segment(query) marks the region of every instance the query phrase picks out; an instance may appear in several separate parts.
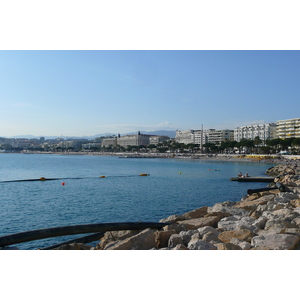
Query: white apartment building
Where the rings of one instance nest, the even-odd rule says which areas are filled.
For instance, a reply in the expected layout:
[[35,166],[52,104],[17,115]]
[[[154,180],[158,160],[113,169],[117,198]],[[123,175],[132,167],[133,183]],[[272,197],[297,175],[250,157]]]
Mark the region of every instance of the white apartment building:
[[202,133],[202,130],[188,130],[182,131],[176,130],[175,141],[179,143],[190,144],[196,144],[200,146],[201,146],[206,143],[206,135],[204,130]]
[[296,119],[292,119],[277,121],[276,137],[279,138],[283,139],[288,138],[300,138],[300,118],[294,118]]
[[220,145],[222,141],[233,141],[234,139],[234,130],[230,130],[228,129],[224,130],[220,130],[210,129],[206,131],[207,138],[207,142],[209,143],[213,143],[219,145]]
[[150,136],[149,140],[149,144],[156,145],[157,145],[162,142],[165,141],[170,140],[170,137],[168,136]]
[[186,130],[182,131],[176,130],[175,141],[179,143],[182,143],[187,144],[194,143],[194,130]]
[[181,131],[177,130],[175,138],[176,142],[187,144],[193,143],[199,145],[200,147],[204,144],[208,142],[210,143],[219,144],[223,141],[230,140],[228,141],[233,141],[234,139],[234,131],[228,129],[224,130],[220,130],[210,129],[208,130],[189,130]]
[[254,140],[257,136],[265,143],[266,140],[271,139],[275,139],[276,137],[276,124],[274,123],[268,123],[266,124],[260,124],[237,127],[234,131],[234,140],[238,142],[242,139],[247,139]]

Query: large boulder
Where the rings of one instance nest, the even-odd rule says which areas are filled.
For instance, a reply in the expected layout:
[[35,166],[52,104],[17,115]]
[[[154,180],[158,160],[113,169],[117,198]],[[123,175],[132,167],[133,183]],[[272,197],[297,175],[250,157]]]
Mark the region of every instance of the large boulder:
[[236,238],[232,238],[230,241],[230,243],[234,244],[234,245],[238,246],[243,250],[247,250],[251,249],[251,244],[249,242],[240,240]]
[[251,241],[251,245],[256,248],[257,247],[263,247],[274,250],[290,250],[295,248],[299,241],[299,237],[297,236],[292,235],[288,234],[271,234],[267,235],[262,235],[253,237]]
[[177,246],[179,244],[183,245],[184,247],[184,243],[181,236],[178,234],[174,234],[172,235],[171,235],[168,242],[168,246],[169,248],[173,248]]
[[176,234],[176,231],[174,230],[170,230],[166,231],[156,231],[155,234],[155,241],[157,245],[158,248],[163,248],[168,246],[168,243],[169,239],[172,234]]
[[199,236],[200,238],[200,236],[199,232],[195,229],[192,230],[185,231],[181,231],[179,234],[182,239],[185,246],[187,246],[191,239],[194,234],[198,234]]
[[182,221],[178,221],[179,224],[184,225],[190,230],[193,229],[195,229],[206,226],[210,226],[214,227],[217,226],[219,219],[217,216],[211,216],[209,217],[205,217],[194,219],[186,220]]
[[188,249],[193,250],[217,250],[217,247],[209,242],[203,241],[197,238],[192,238],[188,245]]
[[220,233],[218,230],[210,226],[204,226],[206,227],[199,228],[197,229],[200,235],[200,237],[203,241],[210,242],[214,244],[220,243],[220,239],[219,241],[218,236]]
[[300,228],[285,228],[283,233],[290,234],[297,236],[300,238]]
[[292,200],[298,199],[299,197],[298,195],[291,192],[281,192],[283,193],[279,193],[274,199],[275,202],[280,203],[286,203]]
[[234,207],[240,208],[252,211],[256,210],[256,209],[259,205],[263,205],[269,202],[271,200],[269,199],[274,199],[274,195],[272,196],[273,195],[268,196],[270,195],[266,196],[264,196],[260,198],[253,200],[248,200],[250,201],[244,200],[246,201],[239,202],[234,205]]
[[186,213],[182,215],[186,220],[189,219],[193,219],[203,217],[207,214],[207,211],[208,207],[206,206],[204,206]]
[[299,213],[296,211],[291,209],[283,208],[285,209],[281,209],[273,211],[266,211],[261,215],[264,217],[268,218],[268,220],[265,225],[264,229],[269,230],[273,228],[289,228],[298,227],[296,223],[292,221],[298,217],[299,217]]
[[243,241],[251,242],[252,237],[253,239],[254,233],[251,231],[246,229],[243,229],[239,230],[225,231],[219,234],[218,238],[224,243],[229,243],[233,237]]
[[216,244],[221,242],[218,237],[218,234],[216,234],[212,232],[208,232],[204,234],[202,238],[203,241],[209,242],[215,245]]
[[217,250],[241,250],[243,249],[239,246],[232,243],[220,243],[218,244],[217,245]]
[[252,217],[249,216],[245,217],[231,216],[233,217],[227,217],[220,220],[218,224],[218,228],[224,230],[228,231],[233,230],[247,229],[255,233],[258,229],[258,227],[254,225],[253,224],[256,219]]
[[259,228],[260,229],[264,229],[265,225],[268,220],[268,218],[261,216],[253,222],[253,225]]
[[162,223],[177,223],[175,222],[180,221],[186,219],[181,215],[175,215],[177,214],[173,215],[172,215],[166,218],[160,220],[159,222]]
[[137,234],[124,240],[118,242],[114,244],[109,247],[105,248],[105,250],[148,250],[152,248],[157,248],[157,245],[155,241],[155,234],[153,230],[149,228],[148,228]]
[[295,207],[300,207],[300,199],[293,199],[295,200],[291,200],[290,203],[291,204]]
[[97,243],[96,249],[99,250],[105,249],[108,245],[115,244],[116,244],[117,241],[123,240],[127,238],[135,235],[139,233],[139,231],[137,230],[123,230],[119,231],[106,231],[103,237],[100,241],[98,245]]
[[216,203],[213,207],[209,208],[211,207],[208,208],[208,213],[218,212],[229,213],[230,215],[247,216],[249,215],[249,211],[245,209],[240,208],[233,206],[237,203],[236,202],[230,201],[226,201],[222,203]]
[[179,232],[188,230],[187,226],[183,224],[172,223],[172,224],[164,226],[163,229],[164,231],[175,230],[176,233],[181,233]]
[[218,236],[220,232],[218,230],[211,226],[206,226],[202,227],[197,229],[197,230],[199,233],[201,238],[203,238],[204,235],[208,233],[211,233],[217,236]]

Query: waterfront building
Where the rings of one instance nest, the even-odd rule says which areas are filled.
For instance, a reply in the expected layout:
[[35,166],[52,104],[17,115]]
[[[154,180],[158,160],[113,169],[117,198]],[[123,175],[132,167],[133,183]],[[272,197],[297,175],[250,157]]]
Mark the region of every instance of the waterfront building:
[[242,139],[248,139],[253,140],[257,137],[259,137],[263,142],[264,145],[266,140],[276,139],[276,123],[268,123],[266,124],[257,124],[239,127],[237,127],[234,131],[234,140],[238,142]]
[[204,144],[205,144],[207,140],[206,137],[206,132],[201,130],[186,130],[182,131],[176,130],[175,141],[179,143],[188,144],[196,144],[200,146],[200,147]]
[[276,137],[281,139],[290,138],[300,138],[300,118],[293,118],[295,119],[290,119],[277,121],[276,136]]
[[137,134],[131,135],[120,136],[120,134],[117,138],[117,144],[126,148],[128,146],[142,146],[140,145],[146,146],[150,144],[150,139],[151,135],[143,134],[140,133],[140,130]]
[[175,141],[179,143],[187,144],[194,143],[194,130],[186,130],[182,131],[176,130]]
[[82,144],[82,149],[85,150],[95,149],[100,148],[101,144],[102,143],[85,143],[87,144]]
[[208,143],[212,143],[220,146],[221,142],[228,141],[233,141],[234,139],[234,130],[228,130],[230,129],[221,130],[209,129],[206,131],[207,141]]
[[104,147],[113,146],[111,147],[116,147],[117,145],[117,137],[110,137],[108,138],[103,138],[101,144]]
[[158,145],[160,143],[164,141],[170,140],[170,137],[168,136],[150,136],[149,139],[149,144],[154,145]]

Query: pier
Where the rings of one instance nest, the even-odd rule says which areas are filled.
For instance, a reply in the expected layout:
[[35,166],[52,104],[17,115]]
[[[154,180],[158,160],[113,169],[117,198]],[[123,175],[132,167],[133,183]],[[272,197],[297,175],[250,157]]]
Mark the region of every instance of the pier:
[[248,182],[272,182],[274,181],[274,177],[234,177],[230,178],[231,181],[235,181]]

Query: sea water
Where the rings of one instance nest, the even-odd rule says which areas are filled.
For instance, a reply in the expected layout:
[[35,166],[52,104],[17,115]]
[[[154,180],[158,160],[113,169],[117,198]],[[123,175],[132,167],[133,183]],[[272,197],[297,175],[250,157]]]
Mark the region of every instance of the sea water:
[[[263,176],[266,170],[274,164],[228,161],[224,162],[193,159],[127,158],[120,158],[113,156],[71,155],[23,154],[0,154],[0,236],[26,231],[52,227],[84,224],[120,222],[157,222],[161,219],[173,214],[182,214],[188,211],[204,206],[211,206],[218,202],[229,201],[238,201],[247,193],[247,189],[265,187],[267,183],[229,181],[231,177],[236,177],[239,172],[248,172],[250,176]],[[16,245],[19,249],[33,249],[45,247],[68,240],[78,236],[67,236],[29,242]],[[49,178],[58,178],[58,180],[5,182],[11,180],[38,179],[42,177]],[[138,176],[141,174],[149,174],[149,176]]]

